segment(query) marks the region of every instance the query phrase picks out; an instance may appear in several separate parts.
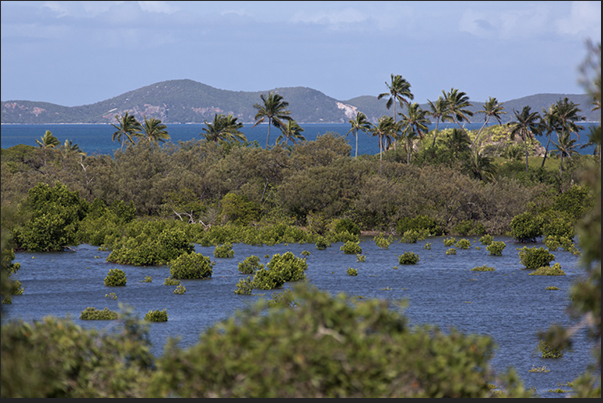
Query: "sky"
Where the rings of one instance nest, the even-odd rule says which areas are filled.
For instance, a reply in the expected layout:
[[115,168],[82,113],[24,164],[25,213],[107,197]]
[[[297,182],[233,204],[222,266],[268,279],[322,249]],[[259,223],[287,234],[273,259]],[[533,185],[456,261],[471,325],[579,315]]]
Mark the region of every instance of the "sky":
[[352,1],[290,2],[235,1],[211,2],[174,1],[103,2],[1,1],[1,101],[24,100],[48,102],[66,106],[93,104],[157,82],[179,79],[189,79],[220,89],[235,91],[266,91],[281,87],[310,87],[342,102],[363,95],[376,95],[385,92],[393,74],[402,76],[410,83],[415,102],[425,103],[454,88],[466,93],[471,101],[480,102],[494,96],[501,102],[539,93],[581,94],[585,92],[578,82],[578,66],[586,56],[586,39],[599,43],[601,39],[601,1],[480,1],[408,2]]

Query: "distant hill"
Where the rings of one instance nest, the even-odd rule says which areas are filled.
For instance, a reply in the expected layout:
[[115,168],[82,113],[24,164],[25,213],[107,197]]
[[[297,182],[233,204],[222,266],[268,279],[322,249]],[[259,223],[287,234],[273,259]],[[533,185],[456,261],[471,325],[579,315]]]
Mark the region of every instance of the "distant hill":
[[[245,124],[253,123],[257,111],[252,105],[262,102],[259,96],[273,91],[281,95],[288,102],[292,117],[300,123],[346,123],[359,111],[365,113],[371,122],[376,122],[380,116],[392,114],[392,110],[385,109],[386,99],[378,100],[376,96],[361,96],[345,101],[336,100],[314,89],[303,87],[288,87],[256,92],[231,91],[218,89],[192,80],[185,79],[160,82],[131,91],[107,100],[88,105],[69,107],[43,102],[21,101],[1,101],[1,124],[115,123],[115,115],[122,115],[128,111],[142,121],[144,115],[160,119],[165,123],[202,123],[206,120],[211,121],[216,113],[232,114]],[[591,111],[590,101],[588,95],[538,94],[504,102],[505,111],[504,122],[510,121],[513,116],[513,108],[519,111],[526,105],[530,105],[533,110],[540,111],[566,96],[573,102],[581,106],[582,114],[589,121],[597,121],[601,115]],[[483,101],[473,103],[474,112],[482,108]],[[483,114],[474,115],[473,121],[483,121]],[[428,109],[428,104],[422,104],[423,109]]]

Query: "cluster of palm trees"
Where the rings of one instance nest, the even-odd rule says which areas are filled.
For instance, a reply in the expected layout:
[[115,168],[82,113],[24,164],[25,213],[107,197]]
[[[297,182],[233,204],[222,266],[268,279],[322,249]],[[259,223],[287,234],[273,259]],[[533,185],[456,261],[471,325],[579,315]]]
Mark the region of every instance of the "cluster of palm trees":
[[149,119],[143,115],[144,121],[142,125],[132,114],[131,116],[127,110],[123,116],[114,115],[119,124],[111,124],[117,130],[113,133],[112,142],[117,140],[120,144],[123,152],[124,145],[128,142],[135,145],[135,139],[138,138],[142,141],[147,141],[153,144],[168,141],[170,137],[167,131],[167,126],[160,120],[153,117]]
[[53,135],[51,131],[46,130],[44,134],[40,139],[36,139],[36,144],[44,150],[44,165],[46,165],[47,151],[50,150],[59,149],[65,159],[72,155],[77,156],[84,156],[87,154],[79,148],[78,144],[74,144],[71,140],[66,140],[62,146],[59,140]]
[[[400,75],[391,74],[391,82],[384,82],[389,90],[378,95],[378,99],[388,97],[386,108],[393,108],[393,115],[379,118],[377,124],[371,123],[363,112],[357,112],[355,117],[349,120],[351,127],[347,133],[355,136],[355,157],[358,157],[358,132],[363,132],[378,138],[380,161],[383,157],[383,152],[393,146],[396,151],[398,142],[403,144],[406,154],[406,162],[410,163],[416,139],[423,140],[432,116],[435,120],[432,148],[436,146],[439,123],[452,122],[460,127],[451,133],[446,141],[453,153],[458,148],[471,150],[471,164],[477,168],[489,165],[489,159],[481,154],[479,141],[481,133],[492,118],[501,124],[501,115],[506,114],[503,104],[491,96],[477,113],[484,113],[484,121],[472,142],[463,126],[474,114],[470,109],[472,105],[466,93],[454,88],[447,92],[443,91],[435,102],[428,100],[430,110],[424,110],[415,102],[410,83]],[[576,154],[576,140],[570,137],[573,132],[578,135],[582,128],[575,123],[585,119],[579,115],[580,110],[577,105],[565,98],[560,100],[541,115],[537,112],[532,112],[529,106],[524,107],[521,112],[513,111],[515,120],[510,123],[510,138],[519,137],[524,143],[526,159],[526,172],[528,168],[528,142],[536,136],[544,135],[548,138],[543,167],[549,154],[560,155],[562,171],[564,159]],[[271,125],[277,127],[283,133],[276,139],[276,144],[304,141],[303,128],[292,118],[287,103],[281,95],[271,92],[266,96],[261,94],[262,103],[252,105],[257,110],[254,127],[261,123],[268,123],[266,149],[269,145]],[[119,125],[113,125],[117,130],[113,135],[113,141],[117,140],[123,147],[126,142],[134,143],[137,136],[153,143],[162,142],[170,138],[165,127],[158,119],[145,117],[143,126],[128,111],[121,117],[115,115]],[[240,130],[244,125],[231,115],[215,114],[212,122],[204,121],[207,126],[200,135],[208,141],[248,141]],[[596,133],[592,132],[590,143],[597,145]],[[557,149],[549,153],[548,149],[551,141]],[[553,132],[557,133],[557,142],[550,140]],[[395,112],[398,103],[403,112]]]

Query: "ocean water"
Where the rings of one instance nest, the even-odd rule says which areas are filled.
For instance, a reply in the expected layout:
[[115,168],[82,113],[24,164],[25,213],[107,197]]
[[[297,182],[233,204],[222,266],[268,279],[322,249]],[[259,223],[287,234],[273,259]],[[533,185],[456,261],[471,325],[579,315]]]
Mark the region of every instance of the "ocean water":
[[[119,143],[112,141],[112,136],[115,131],[114,127],[108,124],[57,124],[35,125],[14,125],[2,124],[1,129],[1,148],[5,149],[20,144],[36,146],[36,140],[41,138],[46,130],[50,130],[61,143],[69,139],[89,155],[111,155],[120,147]],[[302,124],[303,134],[306,139],[311,141],[328,132],[334,132],[346,137],[348,143],[352,146],[351,155],[355,154],[355,140],[352,132],[346,136],[350,128],[350,124]],[[167,129],[173,143],[195,139],[200,139],[206,124],[167,124]],[[378,142],[377,138],[363,132],[358,132],[358,155],[367,154],[375,155],[379,152]],[[254,127],[250,124],[244,126],[241,130],[250,142],[256,141],[265,148],[268,128],[266,123]],[[274,145],[277,138],[282,132],[273,126],[270,133],[270,144]],[[578,141],[579,144],[585,144],[588,140],[588,129],[584,129]],[[592,154],[594,147],[588,147],[583,149],[577,149],[582,154]],[[466,129],[479,129],[482,123],[472,123],[466,125]],[[459,126],[448,122],[439,124],[439,129]],[[435,124],[428,125],[430,130],[435,129]],[[582,124],[586,127],[593,124]],[[552,138],[556,138],[553,133]]]

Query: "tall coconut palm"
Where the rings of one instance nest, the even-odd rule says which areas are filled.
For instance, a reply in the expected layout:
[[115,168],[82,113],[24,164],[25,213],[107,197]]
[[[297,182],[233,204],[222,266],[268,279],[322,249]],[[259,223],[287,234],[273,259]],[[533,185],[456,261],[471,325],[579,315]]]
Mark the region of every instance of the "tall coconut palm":
[[205,133],[199,134],[209,141],[217,142],[221,140],[229,142],[234,140],[247,141],[246,136],[238,130],[244,126],[242,122],[237,122],[237,118],[230,114],[226,116],[222,114],[215,114],[212,124],[205,120],[204,121],[207,127],[202,129]]
[[580,148],[585,148],[590,146],[594,146],[593,155],[598,157],[600,163],[601,157],[601,127],[600,125],[596,127],[590,127],[589,129],[588,142],[582,145]]
[[465,92],[461,92],[453,87],[449,93],[442,91],[447,107],[447,111],[451,116],[453,122],[454,122],[466,133],[464,128],[460,123],[465,121],[469,122],[469,117],[473,116],[473,112],[466,108],[471,107],[469,99]]
[[284,126],[283,120],[292,120],[291,113],[287,108],[289,104],[288,102],[284,101],[282,96],[271,91],[266,98],[263,94],[259,97],[263,100],[263,104],[255,104],[252,106],[258,110],[255,116],[256,122],[253,127],[257,126],[260,123],[264,122],[267,117],[268,120],[268,130],[266,148],[268,148],[269,142],[271,124],[279,128]]
[[545,149],[545,154],[542,162],[541,167],[544,167],[547,157],[549,153],[549,148],[551,140],[551,134],[555,131],[560,131],[561,129],[557,120],[556,105],[554,104],[549,107],[549,110],[542,109],[541,131],[540,134],[547,137],[547,143]]
[[448,109],[446,104],[446,100],[440,95],[434,104],[432,101],[428,100],[430,107],[430,112],[432,116],[436,119],[436,124],[432,146],[435,147],[436,142],[436,138],[438,134],[438,126],[440,122],[452,121],[452,116],[448,113]]
[[404,131],[407,128],[413,128],[414,132],[419,136],[419,138],[423,139],[424,135],[428,130],[427,124],[431,123],[427,116],[428,115],[428,111],[422,109],[418,103],[414,102],[408,106],[407,114],[399,113],[403,118],[401,124]]
[[147,119],[144,115],[144,122],[141,131],[141,135],[145,141],[149,141],[153,144],[156,144],[160,142],[164,142],[170,139],[170,137],[167,130],[167,126],[160,120],[153,117]]
[[396,124],[391,116],[382,116],[378,121],[378,125],[372,125],[370,131],[372,135],[378,137],[379,139],[380,161],[382,161],[382,156],[383,150],[391,145],[392,138],[398,130],[397,124]]
[[404,141],[404,145],[407,156],[406,159],[407,164],[410,163],[413,150],[413,146],[414,142],[419,136],[414,126],[409,125],[402,128],[402,137]]
[[565,158],[571,158],[571,156],[578,153],[577,149],[577,141],[571,138],[571,133],[567,132],[562,132],[560,135],[558,132],[558,141],[552,143],[556,146],[556,150],[551,151],[551,155],[556,155],[560,156],[560,173],[562,173],[564,169],[564,164]]
[[382,93],[378,95],[378,99],[389,96],[389,98],[386,104],[386,108],[389,109],[393,106],[393,120],[396,124],[396,101],[398,101],[402,107],[409,104],[408,100],[406,98],[413,101],[414,96],[410,90],[411,86],[409,82],[400,75],[391,74],[391,84],[385,83],[388,88],[389,92]]
[[116,141],[116,140],[120,143],[122,151],[126,140],[134,144],[133,136],[140,135],[141,125],[132,114],[130,116],[128,111],[121,117],[115,114],[115,118],[119,124],[112,124],[113,127],[117,129],[113,134],[112,141]]
[[567,134],[576,133],[578,140],[579,138],[579,131],[584,129],[582,127],[577,125],[575,122],[586,119],[578,114],[582,111],[578,107],[578,105],[570,101],[566,97],[562,100],[560,99],[555,105],[555,116],[564,135]]
[[356,117],[349,120],[350,126],[351,124],[351,128],[346,134],[346,136],[353,132],[354,134],[356,146],[355,155],[357,159],[358,145],[358,137],[357,135],[359,130],[368,133],[371,129],[371,124],[368,120],[367,116],[361,112],[357,112]]
[[44,135],[38,141],[36,138],[36,144],[37,144],[42,148],[45,150],[50,148],[54,148],[60,145],[60,141],[53,135],[51,131],[47,130],[46,130]]
[[305,141],[305,137],[301,133],[305,130],[294,120],[289,120],[286,125],[281,127],[282,134],[277,138],[276,143],[279,144],[284,138],[285,142],[285,145],[288,145],[288,141],[291,140],[296,145],[296,140]]
[[471,141],[469,137],[466,132],[460,129],[454,128],[447,136],[445,140],[445,144],[447,151],[451,157],[451,161],[455,161],[470,151],[470,147]]
[[87,154],[81,150],[78,145],[79,144],[73,144],[71,140],[65,140],[63,147],[62,145],[63,158],[67,158],[72,155],[79,156],[84,156]]
[[471,146],[473,147],[476,143],[483,129],[488,122],[490,118],[495,118],[500,126],[501,122],[501,114],[506,114],[502,105],[496,98],[489,97],[488,101],[485,102],[482,110],[477,111],[477,113],[484,113],[485,117],[484,122],[477,134]]
[[528,161],[528,150],[527,143],[528,139],[534,139],[534,135],[540,133],[542,129],[541,118],[538,112],[531,112],[531,106],[524,106],[521,113],[514,110],[514,113],[516,121],[511,123],[512,130],[511,130],[510,136],[513,141],[518,134],[524,143],[525,151],[526,171],[527,173],[529,168]]

